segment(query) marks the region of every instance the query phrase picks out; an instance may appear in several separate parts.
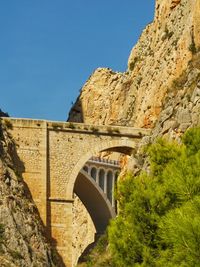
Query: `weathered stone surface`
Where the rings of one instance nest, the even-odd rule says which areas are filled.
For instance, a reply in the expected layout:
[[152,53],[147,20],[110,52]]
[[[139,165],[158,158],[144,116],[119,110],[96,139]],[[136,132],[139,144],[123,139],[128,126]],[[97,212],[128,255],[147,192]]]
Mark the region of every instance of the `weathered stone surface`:
[[191,114],[192,118],[192,124],[195,125],[200,125],[200,102],[199,104],[193,107],[192,112],[192,116]]
[[200,85],[197,85],[197,87],[195,88],[191,97],[191,102],[192,100],[193,104],[196,104],[200,99],[200,88],[198,87]]
[[181,123],[179,127],[180,130],[183,134],[191,125],[191,123]]
[[[118,73],[106,68],[96,70],[91,76],[83,87],[79,96],[69,115],[69,120],[95,124],[129,125],[138,127],[152,128],[153,132],[152,137],[144,138],[143,144],[152,142],[157,136],[168,135],[172,138],[179,140],[182,133],[189,127],[200,124],[200,101],[199,97],[200,49],[200,0],[156,0],[155,13],[154,21],[145,28],[137,44],[131,51],[128,62],[128,70],[124,73]],[[134,163],[130,163],[129,167],[134,169]],[[75,219],[81,223],[81,218],[77,216]],[[79,240],[81,244],[81,237]]]
[[179,124],[187,123],[191,123],[192,120],[191,115],[191,111],[186,108],[179,108],[178,112],[177,113],[177,119]]
[[37,210],[36,206],[33,201],[26,185],[23,181],[20,173],[14,165],[14,157],[17,156],[14,143],[11,139],[5,128],[0,122],[0,130],[1,134],[0,139],[0,223],[2,231],[0,231],[0,266],[25,267],[45,267],[61,266],[59,262],[59,258],[56,252],[53,254],[45,236],[45,231]]
[[179,127],[179,123],[177,121],[173,120],[168,120],[164,122],[162,130],[162,134],[163,134],[169,131],[169,129],[175,129]]
[[73,258],[73,262],[76,264],[79,258],[87,247],[90,244],[94,242],[96,230],[91,218],[85,207],[77,196],[76,195],[73,207]]
[[[188,67],[188,63],[195,57],[193,49],[193,45],[197,51],[200,46],[200,18],[198,14],[200,4],[198,0],[180,0],[182,1],[156,0],[156,9],[154,21],[145,28],[138,42],[131,52],[128,63],[128,72],[124,73],[116,73],[109,69],[97,69],[91,76],[82,89],[81,93],[70,113],[69,120],[82,121],[97,124],[113,124],[128,125],[151,128],[154,127],[161,113],[165,99],[170,91],[177,95],[177,90],[190,87],[188,82],[199,72],[197,60],[193,63],[196,67],[185,76],[184,74]],[[182,100],[173,96],[174,100],[180,103]]]

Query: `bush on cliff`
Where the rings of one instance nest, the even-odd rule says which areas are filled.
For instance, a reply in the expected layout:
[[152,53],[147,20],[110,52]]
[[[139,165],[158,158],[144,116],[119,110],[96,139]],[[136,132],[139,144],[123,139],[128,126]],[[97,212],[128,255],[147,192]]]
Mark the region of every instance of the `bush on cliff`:
[[148,152],[150,160],[150,171],[147,173],[143,173],[134,179],[130,173],[125,180],[119,182],[117,194],[120,212],[116,219],[111,222],[108,231],[109,245],[112,255],[112,260],[115,266],[125,267],[134,266],[152,267],[175,266],[189,267],[194,266],[200,266],[200,180],[200,128],[188,130],[182,139],[183,143],[181,145],[174,142],[170,143],[162,139],[159,140],[148,148]]

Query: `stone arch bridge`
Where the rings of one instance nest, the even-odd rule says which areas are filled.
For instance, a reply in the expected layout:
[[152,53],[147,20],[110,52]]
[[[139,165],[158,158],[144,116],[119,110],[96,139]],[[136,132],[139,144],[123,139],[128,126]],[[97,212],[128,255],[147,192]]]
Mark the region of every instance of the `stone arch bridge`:
[[10,118],[4,118],[4,121],[7,125],[12,136],[16,144],[17,152],[21,162],[16,162],[18,170],[22,172],[24,180],[27,184],[38,209],[48,234],[52,241],[52,245],[56,246],[66,266],[69,267],[73,266],[72,259],[73,258],[72,237],[73,232],[72,223],[73,213],[72,215],[73,195],[75,191],[86,207],[90,214],[98,233],[103,232],[110,218],[114,216],[112,207],[108,201],[89,177],[89,175],[83,168],[88,160],[101,151],[116,151],[130,155],[142,137],[149,134],[150,130],[116,126],[93,126],[80,123],[62,122],[56,122],[41,120],[22,119]]

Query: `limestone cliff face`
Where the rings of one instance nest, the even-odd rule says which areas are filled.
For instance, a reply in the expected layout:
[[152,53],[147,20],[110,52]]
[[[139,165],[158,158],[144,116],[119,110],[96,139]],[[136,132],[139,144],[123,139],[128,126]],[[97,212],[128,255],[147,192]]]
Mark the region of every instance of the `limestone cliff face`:
[[59,258],[55,252],[53,257],[53,255],[44,233],[44,228],[39,217],[37,209],[31,198],[30,194],[19,173],[16,172],[14,163],[17,156],[15,150],[15,145],[6,130],[6,127],[0,122],[0,266],[25,267],[51,267],[62,266],[59,262]]
[[69,121],[82,121],[93,124],[109,124],[130,125],[140,127],[153,128],[162,110],[169,91],[173,89],[175,81],[187,70],[188,64],[199,50],[200,46],[200,4],[199,0],[156,0],[155,15],[154,21],[145,28],[137,44],[131,52],[128,62],[128,71],[124,73],[116,73],[109,69],[97,69],[91,76],[82,89],[81,93],[71,111],[69,117]]
[[[188,127],[200,124],[200,12],[200,0],[156,0],[155,7],[155,17],[152,23],[147,26],[142,33],[138,42],[131,52],[128,61],[128,67],[127,71],[123,73],[115,72],[107,68],[100,68],[95,70],[83,87],[81,92],[70,112],[68,121],[84,122],[90,124],[102,124],[125,125],[137,127],[153,128],[151,140],[160,135],[168,134],[175,138],[179,137]],[[85,233],[81,233],[76,239],[76,247],[80,243]],[[76,223],[81,227],[82,219],[77,215],[75,219]],[[129,161],[128,168],[135,165]],[[84,218],[88,218],[86,214]]]
[[95,227],[91,219],[89,214],[82,203],[80,199],[76,196],[75,198],[73,210],[74,217],[73,220],[73,260],[75,267],[77,263],[79,258],[87,247],[88,247],[88,245],[94,242]]

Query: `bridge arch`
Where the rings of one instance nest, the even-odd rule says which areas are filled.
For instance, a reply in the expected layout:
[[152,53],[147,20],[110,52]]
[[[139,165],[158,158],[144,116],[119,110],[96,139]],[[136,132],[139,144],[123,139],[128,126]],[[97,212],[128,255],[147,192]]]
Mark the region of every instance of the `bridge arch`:
[[132,155],[131,154],[136,147],[137,143],[133,140],[127,139],[120,138],[122,139],[113,140],[104,142],[98,144],[93,148],[92,148],[86,153],[79,158],[71,173],[69,180],[69,184],[68,185],[66,194],[72,199],[73,198],[74,186],[79,173],[87,161],[94,155],[100,152],[107,151],[111,151],[123,153],[128,155]]
[[[72,256],[73,252],[73,201],[74,203],[73,193],[76,188],[75,183],[82,168],[91,157],[102,151],[115,151],[130,155],[132,151],[140,141],[143,136],[148,136],[152,130],[128,127],[105,125],[96,126],[84,124],[38,120],[14,118],[7,118],[4,120],[11,122],[12,127],[8,130],[16,144],[17,153],[20,163],[16,158],[16,166],[19,172],[23,172],[24,179],[27,184],[39,211],[42,220],[47,229],[47,233],[52,240],[52,246],[56,245],[57,249],[68,267],[74,266],[74,260]],[[21,162],[23,162],[23,171],[22,169]],[[93,190],[96,190],[93,185]]]
[[74,186],[74,191],[81,200],[85,206],[88,211],[95,226],[97,233],[103,233],[107,227],[108,223],[111,218],[115,217],[115,211],[110,202],[107,198],[103,191],[96,183],[89,175],[89,174],[82,169],[79,173]]

